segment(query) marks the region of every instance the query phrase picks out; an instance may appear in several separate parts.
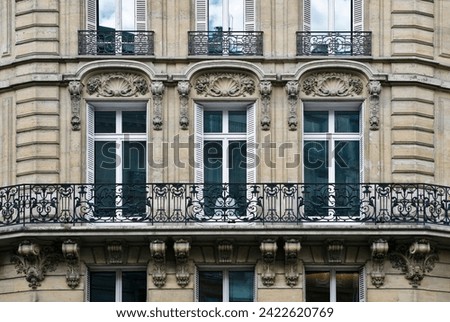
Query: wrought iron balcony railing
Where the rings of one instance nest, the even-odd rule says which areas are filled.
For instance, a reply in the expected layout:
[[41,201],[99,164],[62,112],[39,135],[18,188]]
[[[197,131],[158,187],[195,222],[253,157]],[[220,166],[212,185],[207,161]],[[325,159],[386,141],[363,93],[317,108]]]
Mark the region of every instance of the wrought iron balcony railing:
[[372,45],[371,32],[352,31],[354,32],[316,31],[318,32],[297,32],[297,56],[370,56]]
[[227,222],[291,223],[295,224],[312,222],[393,223],[450,225],[450,187],[425,184],[307,184],[300,183],[216,184],[166,183],[159,184],[125,185],[63,184],[28,184],[11,186],[0,188],[0,227],[4,226],[61,223],[79,224],[86,223],[164,223]]
[[78,33],[78,47],[79,55],[154,55],[154,31],[120,31],[114,30],[110,31],[86,30],[80,30]]
[[188,55],[210,55],[233,56],[263,56],[263,31],[195,31],[190,31],[188,34]]

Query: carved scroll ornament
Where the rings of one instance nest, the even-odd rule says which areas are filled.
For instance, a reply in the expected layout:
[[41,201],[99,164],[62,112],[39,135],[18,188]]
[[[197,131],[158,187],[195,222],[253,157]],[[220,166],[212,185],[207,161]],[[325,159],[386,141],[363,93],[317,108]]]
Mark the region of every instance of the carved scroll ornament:
[[255,91],[255,81],[247,75],[242,73],[207,73],[199,77],[195,83],[194,87],[197,94],[206,97],[244,97],[253,95]]
[[106,73],[95,75],[89,78],[86,83],[86,90],[89,95],[94,95],[104,97],[130,97],[148,94],[149,86],[147,81],[143,76],[132,73],[114,72],[116,73]]

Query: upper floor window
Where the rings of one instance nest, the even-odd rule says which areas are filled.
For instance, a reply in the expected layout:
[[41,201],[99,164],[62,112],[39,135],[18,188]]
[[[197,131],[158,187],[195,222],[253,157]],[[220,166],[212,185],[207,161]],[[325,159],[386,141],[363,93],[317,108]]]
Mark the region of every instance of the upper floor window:
[[363,31],[363,0],[304,0],[304,31],[339,31],[343,32],[348,31]]
[[196,27],[197,31],[251,31],[255,30],[255,0],[196,0]]
[[87,30],[101,30],[105,31],[124,30],[146,30],[146,0],[87,0],[86,10],[87,8]]

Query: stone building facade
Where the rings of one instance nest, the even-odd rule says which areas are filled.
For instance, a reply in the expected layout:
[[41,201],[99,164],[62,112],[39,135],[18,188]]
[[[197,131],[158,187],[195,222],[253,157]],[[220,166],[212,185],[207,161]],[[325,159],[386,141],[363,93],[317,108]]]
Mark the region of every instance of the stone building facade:
[[0,301],[401,301],[450,301],[450,149],[447,141],[450,131],[450,2],[443,0],[234,0],[136,1],[105,0],[13,0],[0,2]]

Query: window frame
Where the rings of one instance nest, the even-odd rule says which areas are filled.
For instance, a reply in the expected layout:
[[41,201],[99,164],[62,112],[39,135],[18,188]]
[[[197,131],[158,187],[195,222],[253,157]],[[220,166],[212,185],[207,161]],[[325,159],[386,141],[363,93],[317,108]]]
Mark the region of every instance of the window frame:
[[340,266],[338,265],[331,265],[327,266],[321,265],[305,265],[303,271],[303,298],[306,303],[306,296],[308,291],[306,287],[306,274],[308,271],[325,272],[330,272],[330,302],[336,302],[337,293],[336,282],[336,273],[343,272],[351,272],[358,273],[358,302],[366,302],[366,291],[367,293],[366,279],[367,279],[365,266],[345,265]]
[[123,293],[122,284],[122,272],[144,272],[146,276],[146,297],[145,301],[148,302],[148,281],[149,279],[147,269],[145,266],[139,266],[119,266],[115,267],[107,266],[91,266],[87,268],[86,278],[85,299],[86,302],[90,302],[91,294],[91,272],[116,272],[115,283],[115,302],[122,302],[122,291]]
[[253,265],[238,265],[234,266],[220,265],[200,265],[195,267],[195,302],[199,302],[200,285],[200,281],[199,272],[202,271],[227,272],[223,275],[222,286],[223,284],[222,302],[229,302],[229,271],[253,271],[253,301],[251,302],[256,302],[257,298],[257,276],[256,267]]

